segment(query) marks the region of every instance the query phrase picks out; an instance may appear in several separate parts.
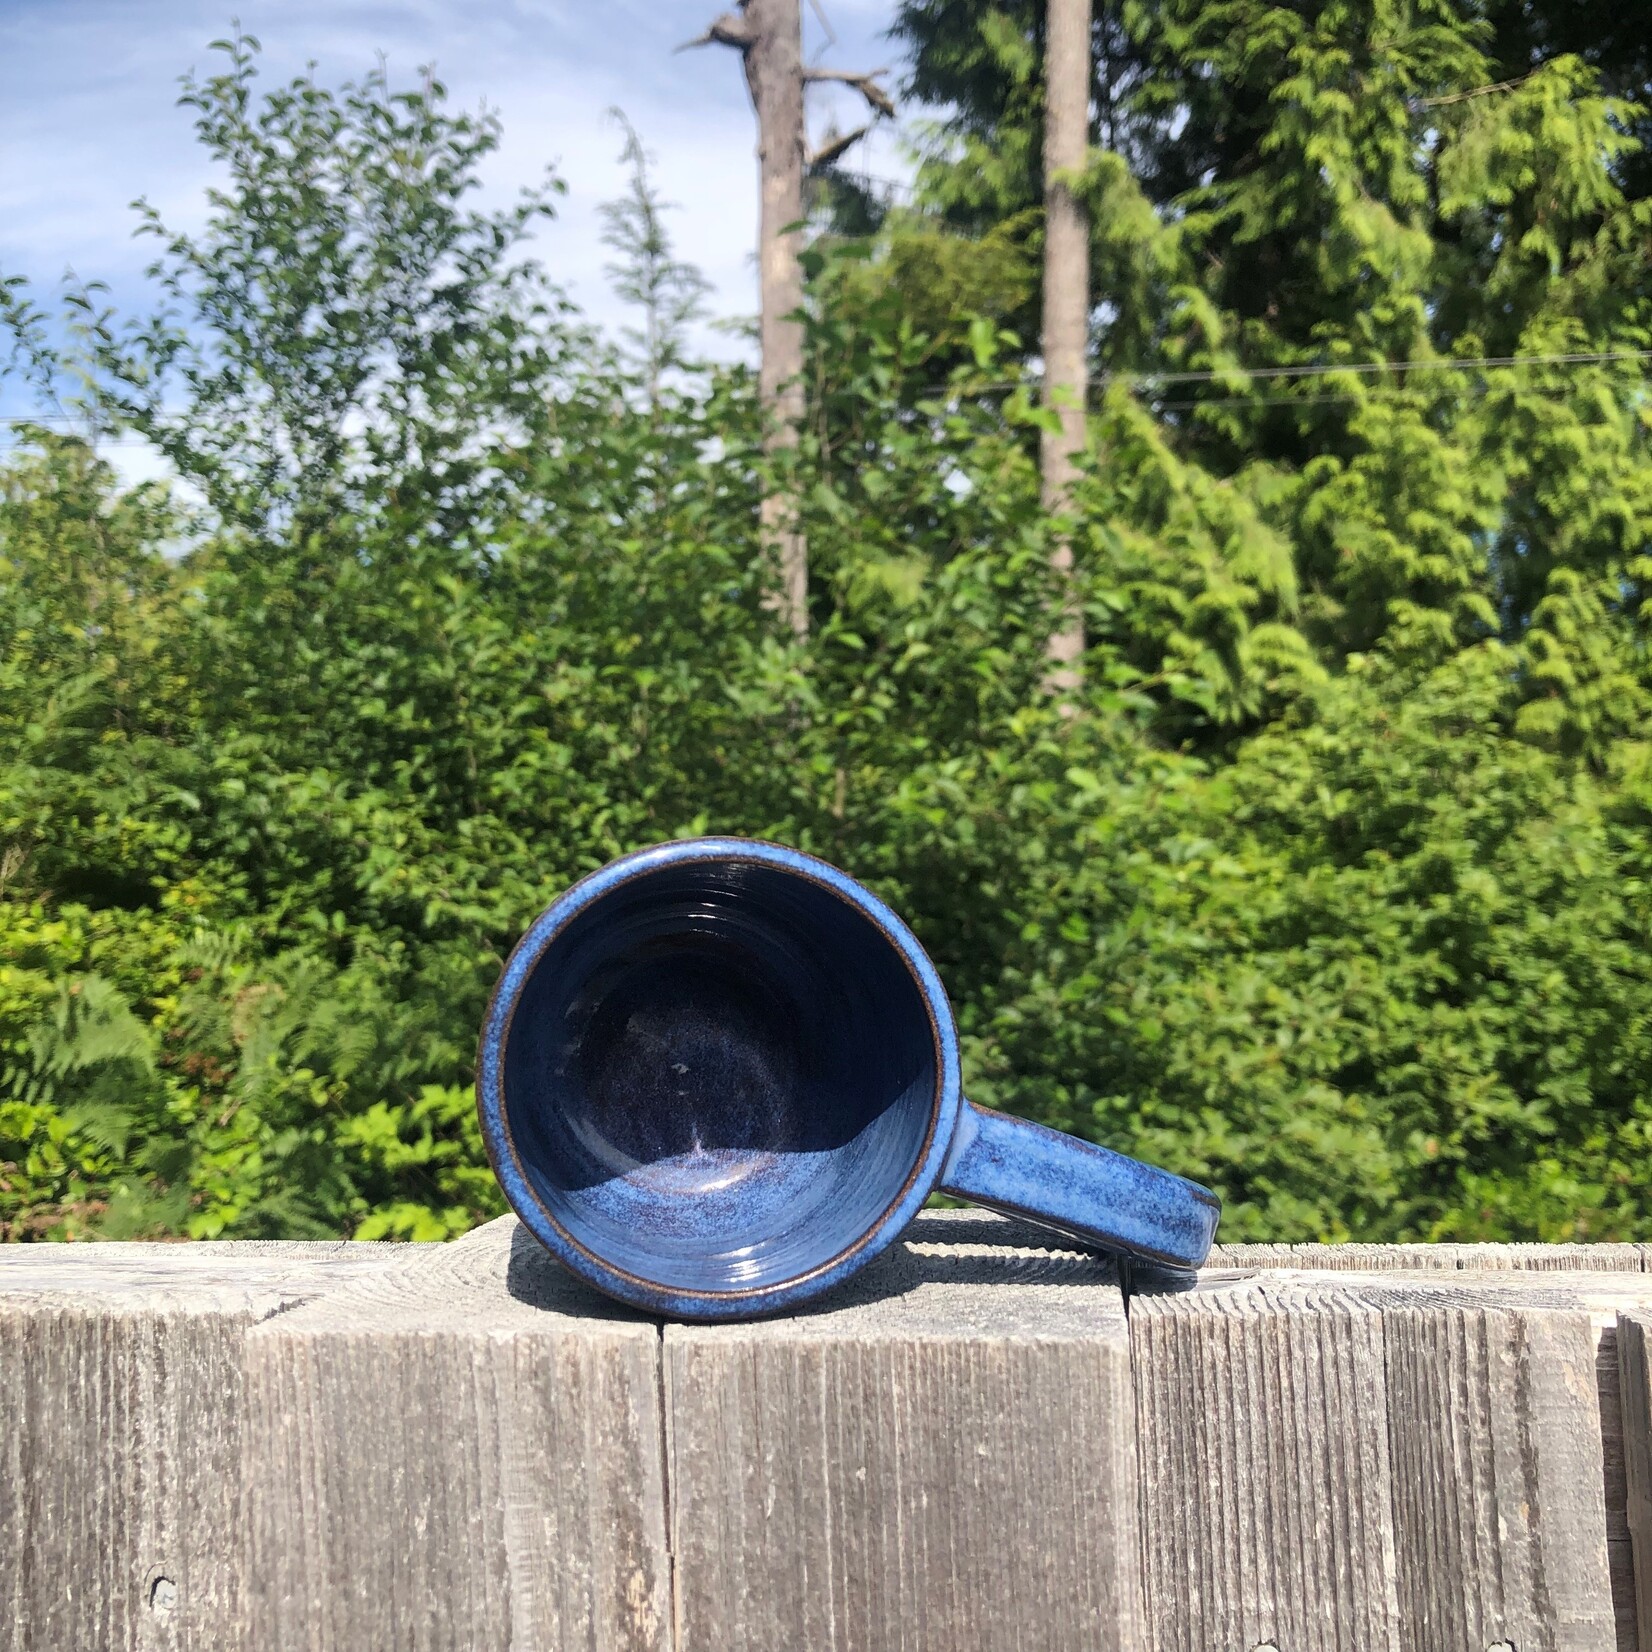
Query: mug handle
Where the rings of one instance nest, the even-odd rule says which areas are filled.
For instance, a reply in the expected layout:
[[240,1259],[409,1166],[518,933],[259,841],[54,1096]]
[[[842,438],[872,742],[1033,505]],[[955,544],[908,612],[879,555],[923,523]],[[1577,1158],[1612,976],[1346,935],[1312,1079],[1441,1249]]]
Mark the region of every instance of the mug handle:
[[1181,1177],[1064,1133],[964,1101],[939,1187],[943,1192],[1010,1214],[1110,1251],[1179,1268],[1197,1268],[1208,1256],[1220,1212],[1220,1201],[1213,1192]]

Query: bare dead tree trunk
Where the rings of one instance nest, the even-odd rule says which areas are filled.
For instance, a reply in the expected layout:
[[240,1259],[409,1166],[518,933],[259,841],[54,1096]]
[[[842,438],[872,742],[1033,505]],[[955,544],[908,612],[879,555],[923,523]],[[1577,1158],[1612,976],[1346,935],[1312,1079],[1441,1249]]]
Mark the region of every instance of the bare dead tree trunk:
[[[803,380],[803,326],[795,317],[804,302],[799,225],[804,215],[803,189],[806,167],[834,158],[871,128],[869,123],[812,157],[807,152],[804,104],[805,82],[833,80],[855,87],[878,116],[894,114],[893,105],[876,80],[885,70],[866,74],[803,68],[800,0],[740,0],[738,13],[720,16],[693,46],[715,42],[739,48],[757,120],[760,185],[759,246],[760,292],[760,399],[770,422],[764,445],[771,455],[796,447],[805,410]],[[771,605],[798,640],[808,637],[807,544],[798,522],[795,497],[776,491],[761,501],[761,530],[775,583]]]
[[[805,137],[799,0],[748,0],[745,16],[754,29],[753,48],[745,54],[746,76],[757,118],[760,185],[759,244],[760,294],[760,397],[771,418],[765,446],[771,454],[795,447],[804,413],[803,327],[795,317],[803,302],[803,278],[799,259],[803,208]],[[807,545],[798,523],[795,497],[772,492],[761,505],[762,535],[775,573],[774,609],[799,641],[808,636]]]
[[[760,298],[760,398],[768,420],[764,450],[774,455],[796,446],[803,414],[803,329],[793,317],[804,300],[798,229],[790,228],[802,221],[805,148],[800,0],[741,0],[738,13],[721,15],[694,45],[715,42],[739,48],[757,120],[760,185],[759,242]],[[776,491],[761,501],[761,533],[774,584],[770,604],[799,641],[808,635],[806,541],[798,525],[795,499]]]
[[[1043,282],[1043,353],[1046,403],[1059,415],[1059,429],[1045,431],[1041,438],[1042,496],[1045,510],[1059,514],[1070,507],[1078,460],[1086,445],[1087,354],[1091,243],[1087,215],[1068,180],[1083,168],[1087,157],[1091,74],[1091,0],[1047,0],[1046,95],[1043,167],[1046,231]],[[1073,587],[1072,544],[1062,540],[1050,557],[1062,591],[1057,621],[1047,644],[1050,688],[1058,693],[1078,686],[1077,664],[1085,645],[1083,619]]]

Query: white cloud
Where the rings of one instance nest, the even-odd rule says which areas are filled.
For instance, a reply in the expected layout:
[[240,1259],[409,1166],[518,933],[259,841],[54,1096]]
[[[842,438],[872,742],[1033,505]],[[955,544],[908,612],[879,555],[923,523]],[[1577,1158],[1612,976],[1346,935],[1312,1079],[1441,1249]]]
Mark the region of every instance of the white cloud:
[[[600,6],[557,0],[426,0],[328,5],[318,0],[98,0],[0,0],[0,149],[8,158],[0,183],[0,268],[51,281],[69,264],[84,278],[105,276],[121,298],[136,299],[149,246],[131,239],[130,200],[144,194],[174,223],[198,222],[209,173],[193,141],[189,111],[174,107],[179,74],[213,72],[207,41],[228,32],[230,10],[265,47],[264,75],[273,81],[313,60],[328,81],[360,75],[384,52],[393,78],[409,79],[431,62],[459,105],[491,104],[504,121],[504,143],[487,176],[501,195],[537,177],[551,160],[569,187],[557,220],[542,231],[540,255],[589,313],[606,324],[618,318],[605,282],[597,205],[620,191],[619,136],[605,113],[622,106],[658,157],[660,186],[681,208],[674,225],[682,254],[703,266],[725,311],[754,308],[755,159],[753,125],[740,64],[726,48],[674,53],[718,10],[720,0],[605,0]],[[886,63],[888,0],[831,0],[829,15],[840,42],[828,51],[811,15],[808,55],[847,68]],[[842,125],[858,115],[854,93],[822,87],[810,97],[817,132],[835,112]],[[899,166],[891,137],[880,135],[861,163],[880,173]]]
[[[627,318],[608,288],[598,207],[623,189],[619,133],[606,111],[622,106],[657,159],[657,183],[679,209],[671,220],[680,255],[698,264],[714,285],[713,310],[734,316],[755,310],[756,161],[754,125],[739,60],[724,47],[679,54],[673,49],[701,31],[726,0],[396,0],[395,4],[356,0],[0,0],[0,271],[49,285],[70,265],[82,279],[104,278],[122,309],[142,305],[153,243],[134,239],[130,201],[144,195],[178,228],[200,223],[211,172],[193,138],[191,111],[175,107],[180,74],[216,72],[208,42],[231,31],[231,15],[263,43],[266,84],[290,76],[314,59],[319,77],[333,83],[369,72],[383,52],[392,80],[410,81],[431,63],[457,106],[490,105],[503,121],[503,145],[486,170],[487,193],[502,203],[553,163],[567,186],[555,219],[538,231],[535,252],[592,319],[612,330]],[[893,10],[892,0],[822,0],[839,42],[830,48],[805,0],[806,56],[832,66],[865,70],[894,62],[882,36]],[[860,120],[859,97],[843,88],[818,87],[810,94],[811,126],[818,135],[833,116],[844,128]],[[882,129],[858,153],[857,164],[877,176],[904,176],[894,134]],[[726,357],[747,348],[727,333],[704,331],[700,345]],[[14,389],[0,385],[0,408],[20,405]],[[134,452],[133,475],[150,469]]]

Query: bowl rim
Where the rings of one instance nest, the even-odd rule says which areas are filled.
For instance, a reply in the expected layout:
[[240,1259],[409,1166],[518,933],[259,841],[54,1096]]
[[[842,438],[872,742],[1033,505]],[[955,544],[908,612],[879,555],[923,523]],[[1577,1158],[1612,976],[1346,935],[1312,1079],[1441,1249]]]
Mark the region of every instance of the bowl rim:
[[[628,853],[576,882],[534,920],[508,956],[483,1018],[476,1067],[476,1104],[485,1150],[507,1200],[527,1228],[570,1270],[609,1295],[652,1312],[694,1319],[751,1318],[793,1307],[849,1276],[889,1245],[906,1228],[940,1178],[962,1106],[958,1043],[952,1012],[937,971],[911,930],[884,902],[841,869],[815,855],[766,840],[719,836],[669,841]],[[621,886],[675,866],[703,861],[758,864],[802,878],[836,895],[871,921],[898,953],[918,988],[935,1044],[935,1076],[925,1134],[915,1160],[897,1193],[856,1239],[830,1257],[766,1284],[715,1291],[667,1284],[615,1265],[570,1232],[553,1214],[528,1177],[512,1137],[504,1097],[503,1074],[511,1025],[528,978],[559,935],[579,913]]]

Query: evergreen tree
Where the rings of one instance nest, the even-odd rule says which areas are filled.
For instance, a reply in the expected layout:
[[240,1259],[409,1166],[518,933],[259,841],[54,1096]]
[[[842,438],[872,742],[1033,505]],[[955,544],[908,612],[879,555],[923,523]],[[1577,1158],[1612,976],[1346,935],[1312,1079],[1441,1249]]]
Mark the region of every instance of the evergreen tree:
[[[1637,111],[1606,88],[1645,85],[1645,47],[1602,29],[1591,62],[1563,50],[1586,30],[1573,7],[1503,8],[1496,19],[1451,2],[1285,5],[1266,0],[1123,2],[1098,18],[1092,192],[1098,309],[1092,352],[1112,380],[1098,402],[1097,555],[1128,573],[1148,635],[1124,639],[1145,670],[1182,670],[1196,657],[1223,716],[1255,717],[1278,673],[1312,678],[1279,625],[1288,621],[1326,667],[1373,648],[1438,650],[1496,636],[1519,649],[1532,730],[1586,745],[1611,699],[1633,724],[1643,703],[1640,676],[1557,644],[1557,627],[1578,643],[1608,611],[1638,625],[1645,532],[1648,244]],[[962,260],[1035,202],[1040,6],[907,2],[897,28],[914,50],[908,93],[944,107],[920,178],[934,217],[968,237]],[[1225,495],[1245,513],[1216,557],[1199,548],[1141,566],[1128,542],[1137,526],[1162,539],[1167,494]],[[1478,366],[1511,356],[1531,366]]]
[[651,410],[659,407],[665,374],[686,365],[687,326],[702,315],[710,285],[697,268],[676,258],[664,215],[671,205],[661,199],[651,179],[651,160],[637,133],[621,111],[611,111],[626,133],[622,160],[629,170],[626,194],[601,208],[605,224],[603,240],[619,258],[606,269],[619,296],[643,311],[642,327],[625,329],[624,336],[632,348]]

